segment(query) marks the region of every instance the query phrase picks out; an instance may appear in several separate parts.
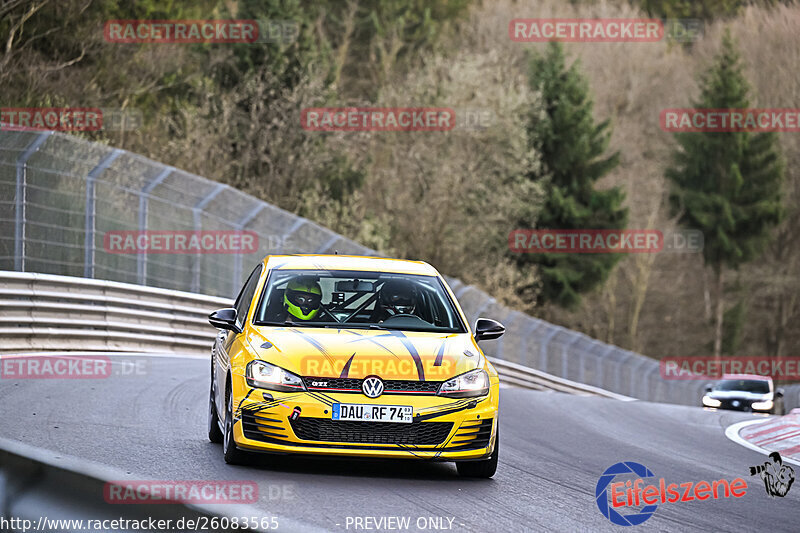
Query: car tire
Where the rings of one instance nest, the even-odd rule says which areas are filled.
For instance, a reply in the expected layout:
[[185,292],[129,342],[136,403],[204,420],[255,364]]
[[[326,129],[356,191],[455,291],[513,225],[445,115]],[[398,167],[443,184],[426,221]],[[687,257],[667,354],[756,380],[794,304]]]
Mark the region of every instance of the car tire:
[[485,460],[462,462],[456,462],[458,474],[463,477],[482,478],[487,479],[492,477],[496,472],[499,454],[499,431],[496,437],[494,450],[489,458]]
[[232,394],[229,390],[226,399],[226,413],[224,427],[225,427],[223,444],[224,458],[227,464],[239,465],[244,463],[246,458],[246,454],[237,448],[235,443],[233,431],[233,405]]
[[224,441],[224,436],[220,428],[219,418],[217,412],[214,400],[214,396],[213,381],[210,390],[209,399],[208,422],[208,437],[210,442],[217,444],[222,444]]

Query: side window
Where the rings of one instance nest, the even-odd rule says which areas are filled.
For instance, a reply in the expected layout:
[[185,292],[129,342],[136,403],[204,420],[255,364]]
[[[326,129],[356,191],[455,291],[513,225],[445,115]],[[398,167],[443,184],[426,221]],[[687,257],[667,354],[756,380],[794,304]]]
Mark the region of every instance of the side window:
[[256,288],[262,269],[262,265],[258,265],[251,274],[245,284],[236,300],[235,307],[237,311],[237,321],[243,326],[253,298]]

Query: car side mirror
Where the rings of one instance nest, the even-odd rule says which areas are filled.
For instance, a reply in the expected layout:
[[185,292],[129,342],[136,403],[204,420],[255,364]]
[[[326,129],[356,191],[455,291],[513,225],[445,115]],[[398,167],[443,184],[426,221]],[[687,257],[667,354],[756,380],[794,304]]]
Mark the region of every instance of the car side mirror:
[[780,388],[779,388],[775,391],[774,396],[777,398],[782,398],[784,395],[784,389]]
[[483,318],[478,318],[475,327],[475,334],[474,336],[476,341],[497,339],[505,333],[505,327],[499,322],[491,319]]
[[707,384],[704,389],[704,390],[706,394],[711,392],[713,388],[711,384]]
[[208,315],[208,322],[213,326],[222,329],[229,330],[240,333],[242,330],[237,323],[237,312],[235,308],[224,308],[215,311]]

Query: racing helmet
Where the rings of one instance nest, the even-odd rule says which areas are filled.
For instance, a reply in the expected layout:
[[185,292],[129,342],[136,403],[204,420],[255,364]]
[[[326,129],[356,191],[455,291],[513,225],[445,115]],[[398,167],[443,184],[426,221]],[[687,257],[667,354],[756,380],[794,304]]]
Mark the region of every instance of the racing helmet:
[[417,301],[417,289],[414,283],[407,280],[395,279],[391,279],[386,281],[380,289],[379,298],[379,304],[383,309],[392,311],[395,314],[413,314],[415,310]]
[[304,321],[313,319],[319,312],[321,304],[322,293],[321,288],[318,282],[314,277],[302,276],[293,279],[289,281],[284,292],[284,306],[289,314],[293,317]]

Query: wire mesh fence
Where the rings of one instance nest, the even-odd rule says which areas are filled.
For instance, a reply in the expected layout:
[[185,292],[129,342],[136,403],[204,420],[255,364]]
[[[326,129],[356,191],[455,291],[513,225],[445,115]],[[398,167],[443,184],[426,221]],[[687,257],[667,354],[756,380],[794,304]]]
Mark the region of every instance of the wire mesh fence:
[[[247,275],[264,256],[277,253],[333,253],[374,256],[380,254],[316,224],[229,187],[125,151],[52,132],[0,131],[0,270],[38,272],[112,280],[233,298]],[[480,316],[496,318],[505,324],[508,333],[497,341],[485,341],[487,353],[562,377],[642,399],[698,405],[705,383],[697,381],[668,381],[661,378],[657,361],[506,308],[475,287],[447,279],[472,324]],[[109,234],[160,232],[251,232],[257,237],[250,253],[174,253],[167,255],[147,250],[121,254],[109,247]],[[787,387],[786,407],[800,406],[800,386]]]

